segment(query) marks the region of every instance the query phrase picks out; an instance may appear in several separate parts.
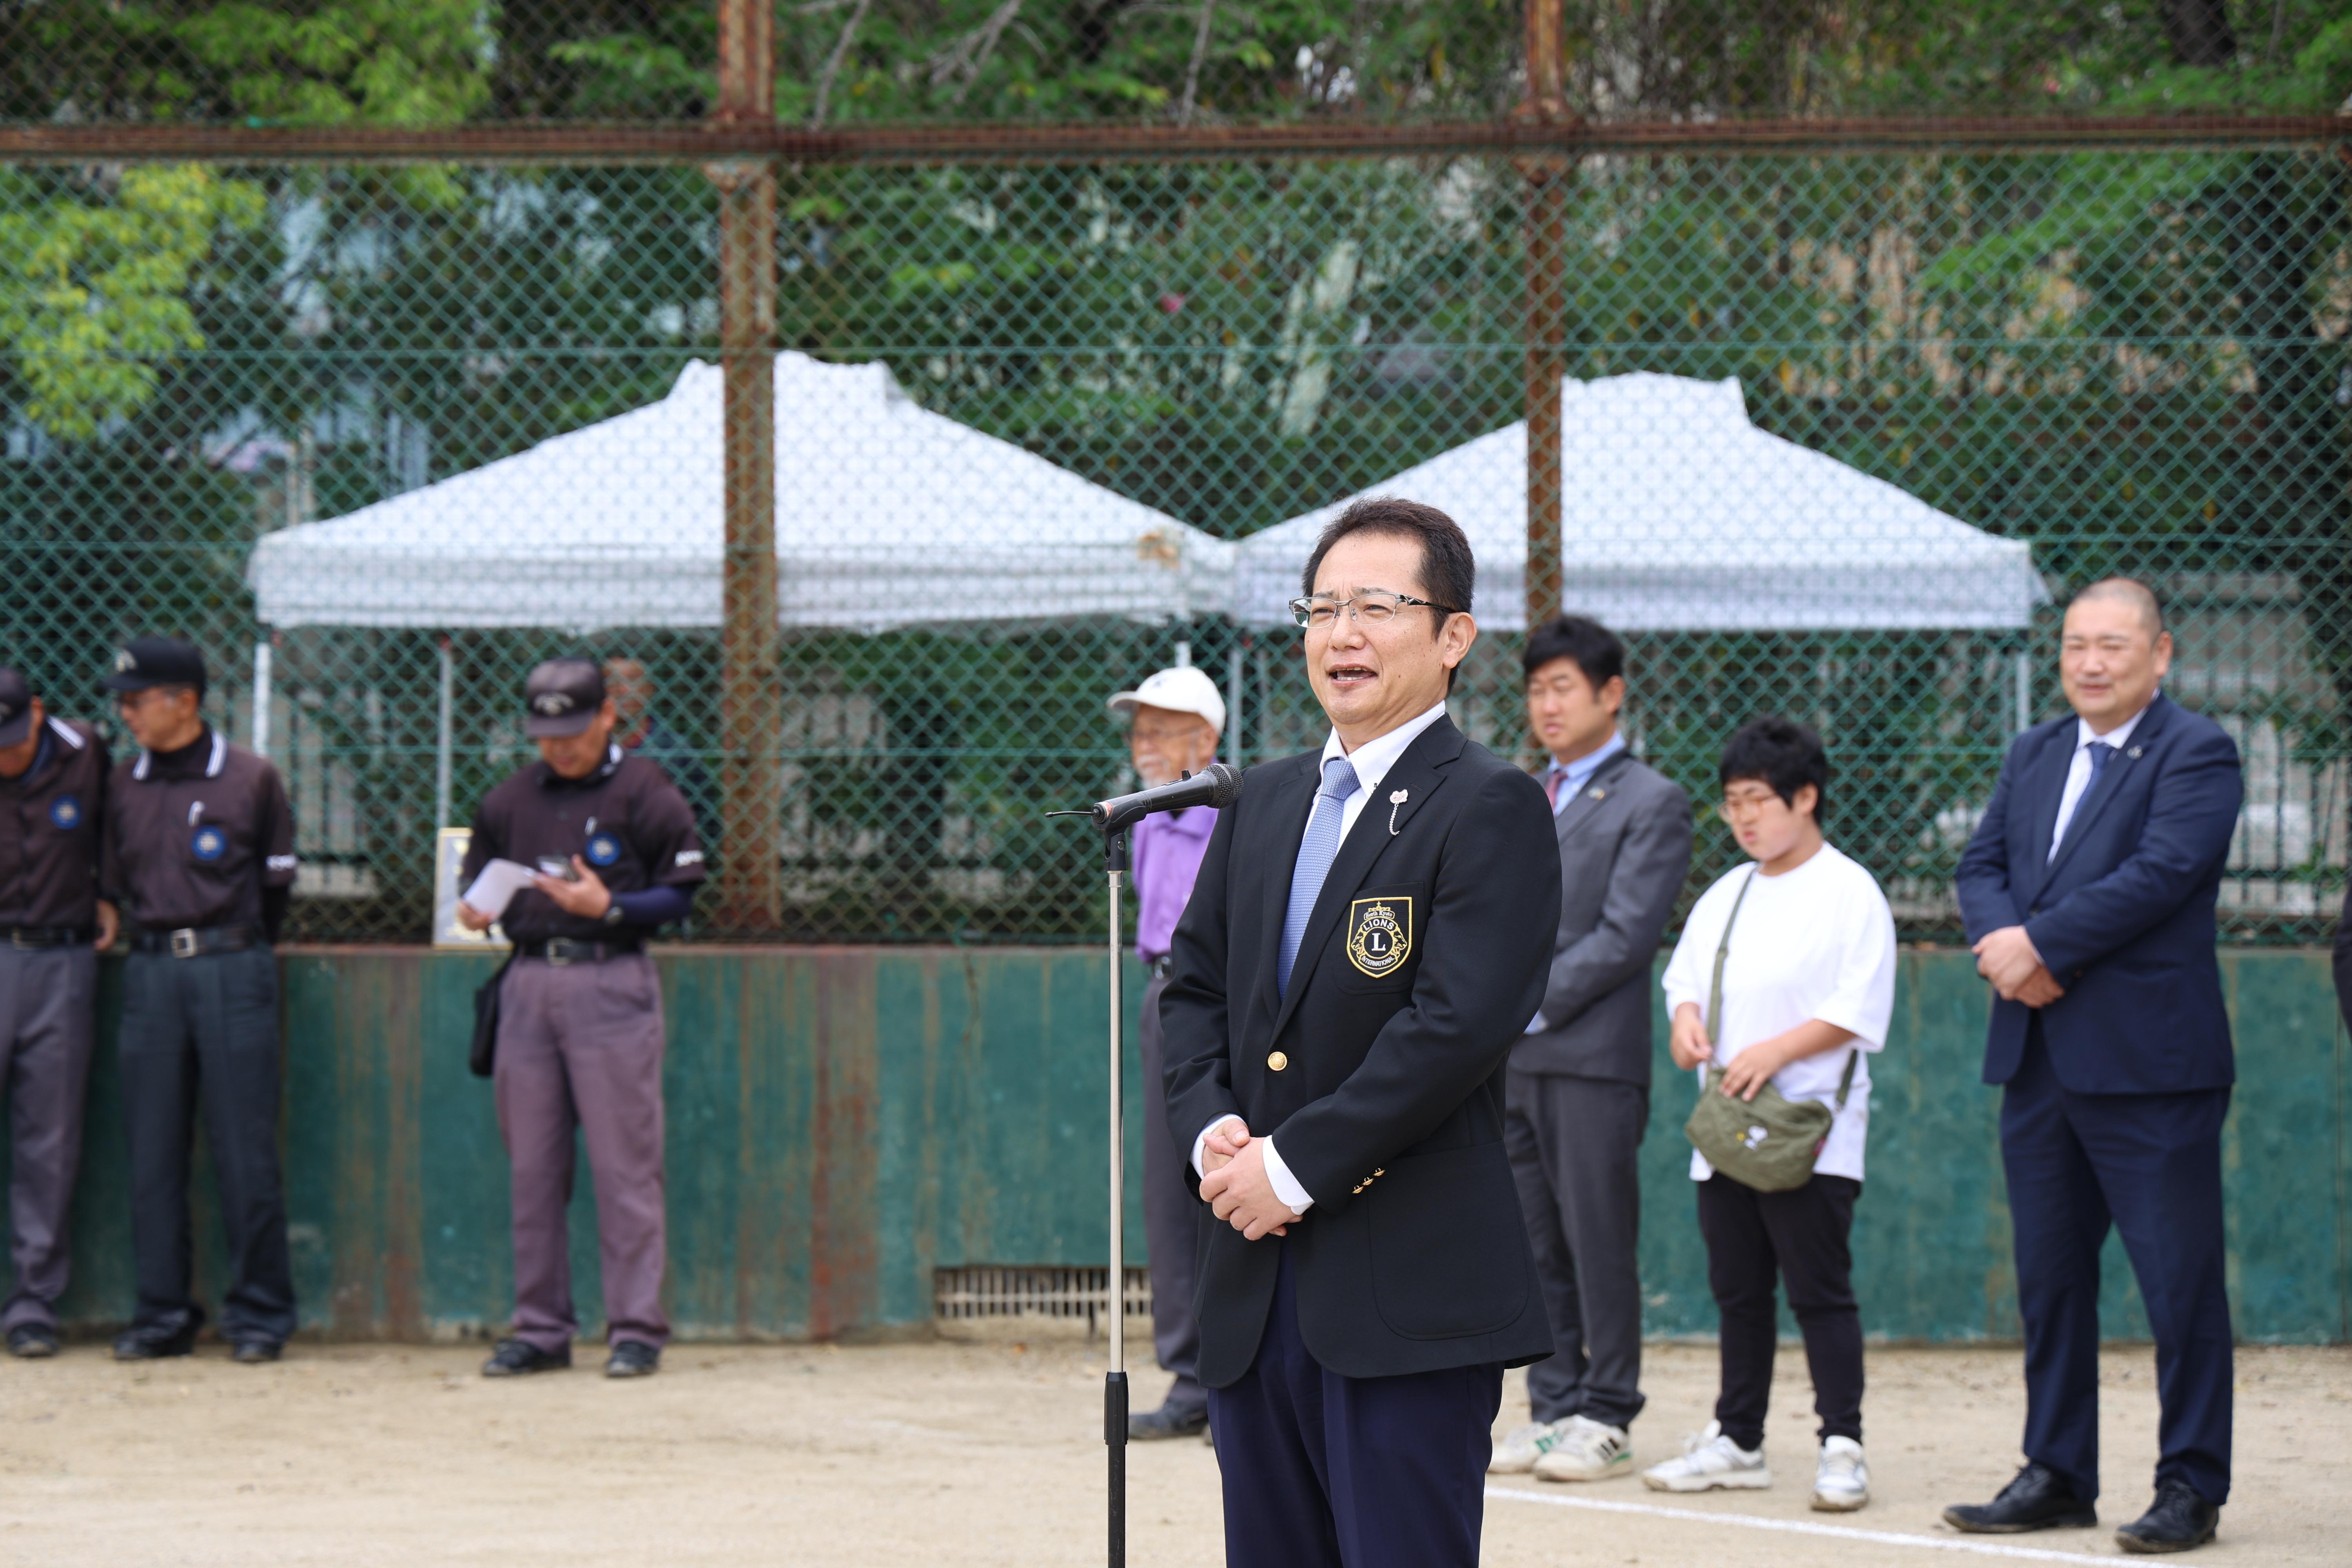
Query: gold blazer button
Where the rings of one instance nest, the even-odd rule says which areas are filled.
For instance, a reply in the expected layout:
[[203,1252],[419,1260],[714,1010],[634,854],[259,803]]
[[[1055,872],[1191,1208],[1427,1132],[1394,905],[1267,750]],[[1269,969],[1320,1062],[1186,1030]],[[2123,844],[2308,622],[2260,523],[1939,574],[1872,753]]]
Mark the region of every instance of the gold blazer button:
[[1284,1071],[1288,1064],[1288,1058],[1284,1052],[1277,1050],[1269,1055],[1265,1063],[1270,1070],[1276,1072]]

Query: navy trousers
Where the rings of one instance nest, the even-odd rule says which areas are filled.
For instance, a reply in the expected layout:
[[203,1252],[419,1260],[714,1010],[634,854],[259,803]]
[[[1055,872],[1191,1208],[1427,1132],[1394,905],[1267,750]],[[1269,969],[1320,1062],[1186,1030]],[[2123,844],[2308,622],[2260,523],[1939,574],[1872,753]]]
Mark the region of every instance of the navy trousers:
[[2160,1405],[2158,1482],[2178,1479],[2217,1507],[2228,1500],[2232,1416],[2232,1333],[2225,1285],[2220,1135],[2231,1096],[2227,1089],[2143,1095],[2086,1095],[2064,1090],[2051,1068],[2037,1019],[2002,1104],[2001,1136],[2025,1341],[2028,1398],[2024,1454],[2063,1474],[2084,1500],[2098,1496],[2099,1258],[2110,1224],[2121,1234],[2154,1331]]
[[[1229,1388],[1209,1390],[1209,1412],[1223,1479],[1227,1568],[1476,1568],[1482,1527],[1484,1480],[1501,1392],[1502,1366],[1490,1363],[1394,1377],[1351,1379],[1326,1370],[1312,1358],[1300,1337],[1290,1261],[1285,1253],[1261,1345],[1249,1372]],[[1284,1247],[1278,1238],[1255,1245]]]

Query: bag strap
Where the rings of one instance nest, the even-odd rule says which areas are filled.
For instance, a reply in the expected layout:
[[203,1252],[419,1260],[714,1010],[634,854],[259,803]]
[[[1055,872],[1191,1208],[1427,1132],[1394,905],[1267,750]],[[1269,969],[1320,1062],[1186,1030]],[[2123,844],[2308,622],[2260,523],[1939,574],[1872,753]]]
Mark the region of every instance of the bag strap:
[[1708,1040],[1711,1046],[1719,1045],[1718,1032],[1723,977],[1732,930],[1747,893],[1755,879],[1757,869],[1751,867],[1750,877],[1743,883],[1726,922],[1713,963],[1708,1005],[1706,1020]]
[[1845,1106],[1861,1052],[1857,1045],[1849,1051],[1847,1060],[1843,1070],[1832,1110],[1842,1112]]

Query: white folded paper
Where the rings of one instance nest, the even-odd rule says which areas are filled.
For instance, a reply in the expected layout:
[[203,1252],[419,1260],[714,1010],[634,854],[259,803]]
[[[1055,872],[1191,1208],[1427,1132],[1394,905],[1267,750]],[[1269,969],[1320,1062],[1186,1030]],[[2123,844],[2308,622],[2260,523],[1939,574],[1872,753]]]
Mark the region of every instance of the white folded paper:
[[538,873],[533,868],[506,858],[493,858],[482,870],[461,896],[464,903],[478,912],[495,919],[502,915],[516,892],[531,887]]

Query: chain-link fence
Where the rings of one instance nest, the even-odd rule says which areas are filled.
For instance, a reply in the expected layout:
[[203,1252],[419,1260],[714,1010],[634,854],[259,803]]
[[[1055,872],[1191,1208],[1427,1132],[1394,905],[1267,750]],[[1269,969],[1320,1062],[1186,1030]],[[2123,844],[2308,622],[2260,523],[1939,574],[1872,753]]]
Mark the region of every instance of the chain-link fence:
[[[2221,906],[2231,940],[2305,941],[2329,925],[2347,863],[2346,697],[2352,692],[2352,278],[2341,142],[2244,147],[1729,155],[1593,151],[1570,163],[1563,217],[1562,598],[1624,630],[1633,652],[1630,737],[1704,802],[1719,744],[1744,718],[1777,710],[1820,727],[1835,764],[1832,837],[1883,879],[1910,937],[1954,935],[1950,871],[2013,732],[2057,711],[2053,605],[2096,574],[2139,573],[2165,596],[2179,647],[2168,689],[2239,738],[2249,789]],[[1482,637],[1455,707],[1475,737],[1532,760],[1517,691],[1527,512],[1528,169],[1501,153],[1218,162],[785,167],[778,189],[774,458],[781,673],[773,687],[783,932],[801,940],[1063,940],[1099,930],[1092,858],[1046,812],[1118,789],[1126,756],[1103,696],[1187,658],[1227,691],[1227,757],[1249,763],[1317,743],[1321,731],[1281,606],[1318,511],[1366,489],[1413,494],[1453,510],[1480,548]],[[0,167],[0,649],[68,713],[96,716],[110,647],[146,628],[190,634],[212,658],[214,720],[285,769],[299,819],[298,933],[325,940],[416,940],[429,926],[434,831],[530,755],[518,714],[522,672],[559,650],[615,659],[628,732],[687,786],[722,862],[720,195],[699,167],[230,166],[134,163]],[[1705,831],[1695,888],[1737,852]]]

